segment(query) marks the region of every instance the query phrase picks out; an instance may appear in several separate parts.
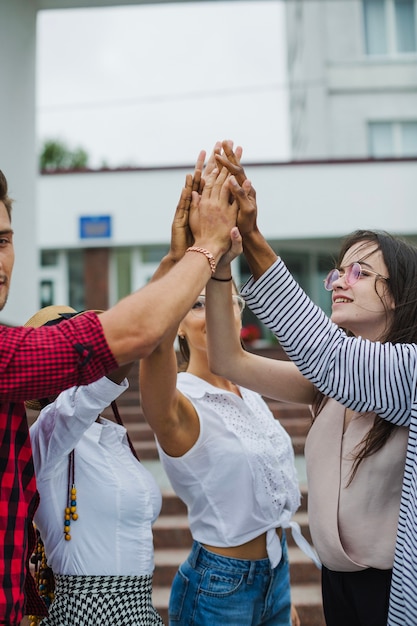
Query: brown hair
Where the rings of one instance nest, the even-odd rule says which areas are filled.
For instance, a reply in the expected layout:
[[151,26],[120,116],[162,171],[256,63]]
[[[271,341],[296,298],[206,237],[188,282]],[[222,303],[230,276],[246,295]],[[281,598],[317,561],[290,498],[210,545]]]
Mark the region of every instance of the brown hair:
[[[417,248],[398,237],[393,236],[384,231],[357,230],[344,239],[340,250],[336,267],[340,266],[345,255],[350,248],[359,243],[363,243],[364,247],[371,243],[375,243],[375,249],[381,251],[383,259],[388,271],[387,289],[394,302],[395,306],[388,321],[388,311],[387,307],[387,322],[385,330],[379,341],[397,343],[417,343]],[[348,485],[352,482],[362,460],[380,450],[397,427],[376,415],[373,426],[357,447],[351,474]],[[313,421],[322,409],[328,398],[317,392],[313,405]],[[381,302],[386,306],[384,301],[380,296]]]
[[8,196],[8,185],[7,180],[2,171],[0,169],[0,199],[4,204],[8,214],[10,220],[11,222],[11,217],[13,200]]

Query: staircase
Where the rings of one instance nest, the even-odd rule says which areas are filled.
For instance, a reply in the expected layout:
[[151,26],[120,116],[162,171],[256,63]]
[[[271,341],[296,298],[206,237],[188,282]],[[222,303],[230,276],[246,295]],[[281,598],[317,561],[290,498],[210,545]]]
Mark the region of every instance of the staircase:
[[[154,603],[166,625],[168,624],[167,610],[171,583],[179,564],[185,559],[191,546],[192,540],[188,526],[185,506],[173,491],[159,461],[153,434],[144,418],[139,404],[138,369],[137,364],[130,373],[130,387],[117,401],[120,414],[141,460],[155,476],[161,488],[163,499],[162,511],[153,528],[155,553],[155,568],[153,584],[153,593]],[[302,626],[325,626],[321,600],[320,572],[311,561],[295,544],[289,530],[287,536],[289,552],[292,598],[299,614]],[[300,480],[302,495],[301,507],[293,519],[299,523],[304,537],[311,543],[307,514],[307,491],[305,482],[303,456],[305,439],[310,423],[310,415],[306,406],[283,403],[266,399],[273,413],[292,438]],[[257,352],[273,358],[286,358],[278,348],[257,350]],[[36,413],[28,411],[29,424],[33,422]],[[111,408],[107,408],[102,415],[112,418]]]

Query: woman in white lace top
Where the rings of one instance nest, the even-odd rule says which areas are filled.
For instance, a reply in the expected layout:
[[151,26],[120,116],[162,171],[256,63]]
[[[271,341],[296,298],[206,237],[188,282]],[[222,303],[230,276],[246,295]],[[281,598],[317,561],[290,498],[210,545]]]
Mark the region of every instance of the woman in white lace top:
[[[169,622],[171,626],[183,624],[243,626],[289,626],[291,622],[290,580],[285,531],[299,505],[300,497],[291,440],[259,395],[211,372],[208,366],[205,320],[205,293],[203,290],[190,311],[150,356],[142,360],[140,366],[140,387],[143,411],[156,435],[161,460],[174,489],[187,506],[190,527],[194,542],[189,556],[179,568],[173,583],[169,606]],[[192,181],[188,177],[174,221],[171,250],[163,262],[167,269],[181,257],[188,245],[187,213]],[[219,185],[211,187],[212,178],[208,177],[200,202],[218,201],[226,182],[224,176]],[[244,301],[235,293],[233,297],[234,332],[239,336]],[[186,371],[178,374],[174,341],[177,335],[186,364]],[[293,624],[299,624],[295,614]]]

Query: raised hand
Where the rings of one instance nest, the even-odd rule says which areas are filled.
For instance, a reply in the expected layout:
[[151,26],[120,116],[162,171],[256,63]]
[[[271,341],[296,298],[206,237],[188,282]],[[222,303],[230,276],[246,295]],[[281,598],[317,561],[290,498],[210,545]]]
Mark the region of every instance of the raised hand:
[[240,205],[237,220],[237,224],[241,233],[245,244],[245,236],[257,229],[256,222],[257,213],[256,192],[248,180],[245,172],[240,162],[242,154],[242,148],[238,147],[233,151],[233,142],[229,140],[222,141],[223,154],[215,154],[216,161],[222,166],[226,168],[234,177],[237,183],[246,193],[246,201],[243,212]]
[[234,227],[231,231],[230,235],[231,241],[231,246],[227,252],[222,256],[217,265],[217,269],[214,278],[221,280],[228,279],[231,275],[231,269],[230,265],[232,261],[242,253],[243,249],[242,242],[242,238],[238,228]]
[[171,236],[170,249],[168,253],[162,260],[159,266],[152,277],[152,281],[159,279],[169,271],[183,256],[187,248],[193,245],[194,239],[189,226],[189,214],[192,196],[192,192],[200,190],[202,182],[202,173],[206,154],[205,151],[200,151],[193,174],[186,174],[185,184],[181,192],[180,197],[175,212],[171,228]]
[[230,174],[224,167],[220,172],[214,168],[205,181],[204,188],[200,196],[195,190],[192,194],[192,198],[189,221],[190,227],[196,241],[214,237],[218,246],[221,240],[223,254],[227,251],[231,245],[230,238],[230,231],[236,225],[237,209],[237,203],[234,201],[230,202]]
[[243,151],[241,146],[237,146],[235,152],[233,149],[233,142],[230,140],[224,140],[221,144],[223,151],[223,155],[221,152],[217,151],[214,155],[219,168],[226,167],[230,173],[234,175],[241,186],[247,177],[240,161]]
[[258,230],[257,225],[257,211],[256,192],[251,183],[246,177],[241,185],[239,184],[235,176],[231,176],[229,181],[231,192],[238,204],[237,225],[243,238],[244,246],[245,244],[245,238]]
[[237,222],[238,227],[243,239],[243,251],[255,280],[259,278],[275,261],[277,256],[262,234],[259,230],[257,224],[257,212],[256,193],[249,180],[245,179],[241,186],[233,175],[229,178],[229,188],[238,205]]
[[[219,166],[216,159],[216,156],[221,154],[222,147],[222,143],[219,141],[217,141],[214,146],[206,165],[203,171],[202,179],[203,187],[206,178],[211,175],[214,169],[220,170]],[[202,192],[202,186],[199,191]]]
[[201,151],[197,159],[195,169],[193,175],[189,174],[186,175],[185,185],[182,190],[179,201],[177,205],[172,224],[171,231],[171,242],[169,255],[173,262],[177,262],[184,254],[186,249],[194,243],[194,238],[189,227],[189,214],[192,196],[193,191],[200,193],[202,181],[202,175],[206,153]]

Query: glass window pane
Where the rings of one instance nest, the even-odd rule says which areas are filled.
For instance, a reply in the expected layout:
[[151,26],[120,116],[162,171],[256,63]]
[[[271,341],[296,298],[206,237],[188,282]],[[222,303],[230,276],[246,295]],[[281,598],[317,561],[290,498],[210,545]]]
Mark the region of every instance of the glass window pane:
[[329,272],[336,264],[334,257],[328,255],[326,256],[319,256],[318,261],[318,274],[314,278],[317,284],[317,288],[318,298],[316,304],[329,316],[332,314],[332,294],[324,289],[324,280]]
[[398,52],[403,52],[403,53],[416,51],[416,30],[415,21],[414,0],[395,0],[396,37],[396,47]]
[[131,248],[123,248],[114,251],[116,261],[117,287],[117,296],[118,300],[130,294],[132,290],[131,283],[132,285],[131,270]]
[[152,246],[142,246],[142,261],[145,263],[159,263],[162,258],[166,255],[168,251],[168,247],[164,245],[165,246],[157,245]]
[[415,122],[404,122],[400,124],[401,132],[402,156],[417,156],[417,121]]
[[386,11],[385,0],[363,0],[366,47],[366,53],[370,55],[387,54],[387,39],[386,16]]
[[85,309],[85,292],[84,269],[84,251],[79,249],[68,250],[69,285],[69,292],[70,300],[68,304],[76,310],[81,311]]
[[387,157],[394,156],[394,144],[393,125],[389,122],[371,122],[369,125],[369,151],[371,156],[376,157]]
[[58,265],[58,251],[54,250],[43,250],[45,251],[41,251],[41,266],[44,267],[53,267]]

